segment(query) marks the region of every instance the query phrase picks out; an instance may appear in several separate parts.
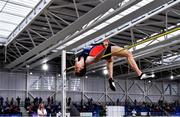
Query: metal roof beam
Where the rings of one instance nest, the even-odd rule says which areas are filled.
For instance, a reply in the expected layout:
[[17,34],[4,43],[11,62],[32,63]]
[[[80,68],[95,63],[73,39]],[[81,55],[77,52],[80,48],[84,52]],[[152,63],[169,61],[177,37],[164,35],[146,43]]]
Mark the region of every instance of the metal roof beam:
[[180,1],[173,1],[173,3],[169,4],[172,0],[157,0],[159,1],[154,1],[135,11],[125,16],[109,25],[104,28],[99,30],[94,33],[83,38],[79,41],[75,43],[73,43],[73,46],[69,47],[69,46],[64,49],[68,50],[73,48],[71,47],[77,48],[81,48],[87,44],[82,45],[84,44],[81,43],[87,43],[85,42],[94,41],[91,39],[98,40],[102,40],[106,38],[108,38],[120,33],[121,32],[128,29],[141,22],[147,19],[152,17],[152,16],[156,15],[161,12],[171,7],[180,2]]
[[135,28],[149,31],[154,32],[159,32],[163,29],[155,27],[151,26],[136,26]]
[[[59,9],[67,7],[74,7],[74,4],[72,3],[67,3],[63,5],[61,4],[54,6],[50,6],[49,8],[50,10],[55,9]],[[90,0],[92,1],[88,1],[77,3],[76,2],[77,6],[78,7],[79,7],[83,5],[95,3],[93,4],[96,4],[100,2],[98,0],[94,1]]]
[[[106,16],[107,17],[102,18],[88,27],[81,31],[76,35],[73,35],[72,39],[73,38],[74,38],[91,29],[103,22],[112,17],[116,15],[120,12],[130,7],[131,6],[135,5],[136,4],[141,1],[143,0],[132,0],[125,5],[124,6],[117,9],[111,14]],[[27,61],[26,60],[26,64],[31,62],[35,60],[36,59],[37,59],[46,54],[46,52],[42,52],[44,53],[39,54],[35,57],[34,57],[31,59]],[[21,64],[20,66],[16,67],[17,69],[25,65],[25,63]],[[54,46],[53,48],[55,48]]]
[[[107,33],[108,32],[115,29],[115,28],[119,28],[117,27],[126,24],[129,20],[132,24],[132,20],[138,18],[138,17],[142,17],[142,15],[144,15],[154,10],[163,5],[167,7],[162,7],[165,9],[159,9],[155,12],[154,12],[148,16],[147,16],[139,21],[143,21],[151,16],[153,16],[157,14],[161,11],[170,7],[174,5],[175,3],[168,6],[164,5],[171,1],[172,0],[159,0],[157,1],[153,1],[153,2],[148,4],[141,8],[129,14],[113,23],[102,29],[101,29],[94,33],[85,37],[82,39],[76,42],[71,45],[65,47],[64,49],[68,51],[73,50],[71,49],[76,48],[81,45],[83,44],[81,43],[85,43],[91,40],[96,38],[97,37],[103,37],[100,35],[103,35],[104,39]],[[50,55],[46,57],[47,62],[48,61],[56,57],[58,57],[61,53],[60,49],[59,51]],[[32,68],[33,68],[43,63],[44,59],[43,59],[34,63],[29,67]],[[63,45],[67,42],[62,42],[61,45]],[[112,36],[116,35],[116,33],[113,33]],[[137,22],[130,26],[132,26],[139,22]],[[123,29],[125,30],[128,26]],[[72,39],[74,38],[69,38]],[[120,31],[122,31],[121,29]],[[177,2],[176,3],[177,5]]]
[[58,42],[62,40],[69,35],[81,29],[81,27],[88,23],[95,18],[99,16],[99,15],[104,13],[111,8],[115,6],[120,2],[123,0],[107,0],[105,1],[96,7],[92,10],[81,17],[76,21],[62,30],[52,37],[46,41],[45,41],[38,46],[34,48],[33,49],[22,56],[9,64],[4,67],[7,68],[12,68],[21,63],[25,61],[29,58],[37,54],[47,48],[57,44]]

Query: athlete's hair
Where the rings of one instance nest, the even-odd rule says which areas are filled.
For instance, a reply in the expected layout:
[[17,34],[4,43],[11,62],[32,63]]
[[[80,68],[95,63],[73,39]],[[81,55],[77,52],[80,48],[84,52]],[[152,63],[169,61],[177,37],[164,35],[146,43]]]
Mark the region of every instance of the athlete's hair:
[[86,64],[83,69],[82,68],[79,72],[75,72],[75,75],[79,77],[81,77],[85,76],[86,72]]

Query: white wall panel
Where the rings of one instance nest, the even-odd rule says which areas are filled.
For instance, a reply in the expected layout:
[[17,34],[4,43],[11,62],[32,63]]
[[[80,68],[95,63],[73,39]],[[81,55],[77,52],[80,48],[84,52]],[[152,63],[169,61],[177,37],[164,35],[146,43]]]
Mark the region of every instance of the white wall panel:
[[42,101],[47,101],[47,98],[53,94],[55,92],[43,91],[31,91],[31,93],[34,97],[38,97],[38,98],[40,97],[44,100]]
[[168,102],[174,102],[175,100],[179,100],[180,97],[178,96],[165,96],[164,99],[165,100]]
[[[178,96],[180,97],[180,82],[178,82]],[[178,99],[180,100],[180,98]]]
[[66,95],[67,98],[71,97],[71,101],[76,102],[80,102],[81,100],[81,93],[79,92],[67,92],[67,97]]
[[6,97],[13,98],[11,97],[15,98],[19,96],[23,101],[25,98],[25,92],[19,91],[1,91],[0,95],[1,93],[3,97],[6,98]]
[[0,82],[1,80],[0,84],[0,88],[3,89],[25,89],[25,83],[26,75],[22,73],[15,73],[1,72],[0,75]]
[[107,102],[112,102],[112,101],[116,103],[117,101],[118,98],[120,101],[125,101],[125,95],[123,94],[118,94],[112,93],[108,93],[108,95],[106,99]]
[[[58,102],[62,100],[62,96],[61,92],[57,92],[59,93],[56,93],[56,98],[55,96],[56,100],[57,102],[58,100]],[[72,101],[73,101],[73,100],[72,99]]]
[[[101,98],[102,94],[96,93],[86,93],[86,94],[89,98],[90,100],[92,97],[93,101],[97,102],[100,98]],[[87,101],[87,98],[85,98],[85,101]],[[101,101],[102,101],[102,100],[101,99]]]
[[116,83],[115,81],[117,91],[123,93],[124,93],[125,89],[125,80],[122,80],[116,79]]
[[[129,101],[132,101],[137,100],[137,102],[143,102],[144,100],[144,95],[142,94],[133,94],[135,95],[132,94],[127,95],[129,96]],[[137,97],[137,95],[138,95],[138,96]]]
[[5,99],[6,97],[13,98],[11,97],[16,98],[18,95],[23,101],[25,97],[25,91],[26,81],[25,83],[26,79],[26,74],[22,73],[16,73],[4,72],[0,72],[0,96],[3,96]]
[[162,84],[158,83],[147,83],[149,84],[145,84],[147,85],[148,95],[161,95],[163,89],[162,88]]
[[159,100],[163,100],[163,97],[160,95],[148,95],[148,98],[153,102],[158,102]]
[[[126,94],[130,101],[134,101],[136,98],[136,100],[141,102],[145,101],[149,101],[156,102],[163,99],[168,101],[177,100],[178,100],[178,96],[173,96],[163,95],[163,83],[161,82],[150,82],[142,80],[134,80],[128,79],[130,80],[115,79],[116,88],[116,92],[111,91],[111,89],[109,89],[109,85],[107,79],[106,81],[108,90],[107,88],[108,99],[107,97],[106,99],[107,101],[111,101],[112,100],[116,101],[118,97],[123,99],[120,101],[125,101],[125,99],[126,99],[124,95]],[[84,79],[85,85],[84,83],[84,88],[85,92],[89,92],[84,94],[86,94],[90,97],[92,97],[95,101],[100,95],[101,94],[97,94],[93,91],[97,91],[98,93],[103,92],[101,93],[106,92],[105,85],[104,83],[103,85],[103,79],[101,78],[89,78],[89,77],[86,79]],[[173,82],[169,82],[171,85],[171,83],[174,84]],[[104,100],[105,95],[102,99]],[[127,91],[125,90],[128,89]],[[172,98],[169,98],[170,97]]]
[[84,90],[89,91],[104,91],[105,86],[104,85],[105,80],[104,82],[105,79],[104,78],[100,78],[96,77],[97,78],[87,77],[89,78],[85,78],[84,81]]

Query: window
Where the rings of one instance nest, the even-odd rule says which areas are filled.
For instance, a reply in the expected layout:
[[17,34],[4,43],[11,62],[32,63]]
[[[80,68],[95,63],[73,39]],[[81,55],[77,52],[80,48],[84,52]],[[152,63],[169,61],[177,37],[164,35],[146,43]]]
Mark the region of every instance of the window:
[[0,42],[7,41],[8,36],[13,32],[13,31],[22,21],[32,10],[40,1],[41,0],[1,0],[0,3]]

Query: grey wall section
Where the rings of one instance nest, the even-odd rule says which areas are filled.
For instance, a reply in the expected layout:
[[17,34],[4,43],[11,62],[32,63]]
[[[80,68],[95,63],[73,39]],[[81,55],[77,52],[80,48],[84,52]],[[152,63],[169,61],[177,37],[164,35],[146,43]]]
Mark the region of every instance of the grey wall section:
[[33,96],[34,97],[38,97],[38,98],[40,97],[44,100],[42,101],[47,101],[47,98],[53,95],[53,92],[51,91],[40,91],[36,90],[38,91],[31,91],[31,93]]
[[[95,102],[96,101],[102,102],[106,100],[108,102],[114,101],[115,103],[117,99],[118,99],[123,102],[126,100],[133,101],[136,99],[139,102],[144,102],[142,101],[151,102],[156,102],[159,100],[164,100],[168,102],[172,102],[175,100],[179,100],[180,98],[178,94],[179,86],[180,83],[172,82],[166,81],[168,82],[159,82],[155,81],[151,82],[139,80],[135,80],[127,79],[126,80],[118,79],[115,80],[116,82],[117,91],[116,92],[112,92],[109,88],[108,84],[107,79],[103,78],[89,78],[84,80],[84,96],[86,100],[87,98],[85,97],[93,98]],[[172,87],[171,88],[171,89],[168,88]]]
[[26,98],[25,97],[26,85],[26,74],[20,73],[14,73],[4,72],[0,72],[0,96],[4,97],[5,99],[6,97],[13,98],[11,97],[16,98],[18,96],[22,99]]
[[[80,78],[82,79],[74,78],[68,78],[67,85],[67,97],[71,97],[72,101],[76,102],[76,101],[80,102],[83,98],[85,102],[86,101],[91,98],[95,101],[100,102],[114,102],[118,99],[122,102],[126,101],[124,100],[134,101],[135,99],[140,102],[144,101],[151,102],[156,102],[159,100],[164,100],[170,102],[174,101],[175,100],[179,100],[180,102],[180,83],[178,82],[168,82],[170,81],[164,82],[150,82],[137,80],[127,79],[116,79],[116,84],[117,90],[116,92],[112,92],[109,88],[107,78],[103,77],[99,77],[95,76],[91,77],[90,76],[87,78]],[[32,95],[34,97],[42,97],[45,102],[49,96],[51,96],[55,97],[57,101],[60,101],[62,97],[61,93],[62,85],[61,78],[51,75],[44,75],[40,74],[42,75],[28,75],[28,84],[27,84],[29,95]],[[26,95],[26,74],[24,73],[18,73],[0,72],[0,96],[12,98],[11,97],[17,98],[15,97],[20,96],[23,101]],[[55,82],[58,81],[57,83]]]
[[[178,83],[178,94],[180,97],[180,83]],[[180,99],[179,98],[179,100],[180,100]]]
[[178,83],[178,93],[180,97],[180,83]]

